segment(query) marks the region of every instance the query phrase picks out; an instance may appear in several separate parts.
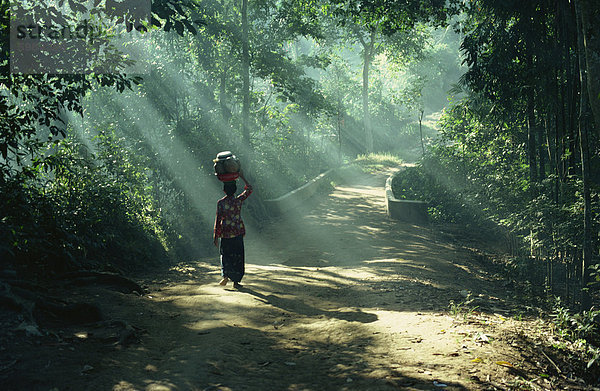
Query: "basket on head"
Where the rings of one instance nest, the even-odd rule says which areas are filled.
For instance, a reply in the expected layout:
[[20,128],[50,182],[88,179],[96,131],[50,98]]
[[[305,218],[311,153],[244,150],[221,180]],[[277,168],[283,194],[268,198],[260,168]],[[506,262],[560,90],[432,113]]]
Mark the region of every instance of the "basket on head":
[[239,177],[239,173],[241,166],[239,159],[230,151],[224,151],[219,153],[218,152],[216,159],[213,160],[215,164],[214,165],[215,175],[217,175],[218,179],[225,182],[228,181],[234,181]]
[[239,177],[239,173],[225,173],[223,174],[217,174],[217,177],[220,181],[225,182],[229,182],[237,180]]
[[228,159],[224,161],[224,164],[226,172],[231,173],[238,173],[241,167],[239,160],[237,157],[233,156],[233,158]]
[[233,153],[230,151],[224,151],[219,153],[218,152],[216,159],[213,160],[214,162],[221,161],[234,157]]

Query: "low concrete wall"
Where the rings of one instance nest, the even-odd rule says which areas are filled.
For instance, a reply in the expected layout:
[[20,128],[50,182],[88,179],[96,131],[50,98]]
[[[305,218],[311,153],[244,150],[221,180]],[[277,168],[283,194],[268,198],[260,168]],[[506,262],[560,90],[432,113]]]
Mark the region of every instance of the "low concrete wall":
[[386,204],[387,214],[390,218],[413,223],[418,224],[424,224],[428,222],[427,202],[415,200],[402,200],[395,197],[392,190],[392,177],[389,177],[386,182]]
[[265,204],[273,214],[281,214],[282,212],[292,210],[308,201],[318,190],[319,188],[333,179],[337,169],[333,168],[323,173],[308,182],[302,186],[278,198],[269,200],[265,200]]

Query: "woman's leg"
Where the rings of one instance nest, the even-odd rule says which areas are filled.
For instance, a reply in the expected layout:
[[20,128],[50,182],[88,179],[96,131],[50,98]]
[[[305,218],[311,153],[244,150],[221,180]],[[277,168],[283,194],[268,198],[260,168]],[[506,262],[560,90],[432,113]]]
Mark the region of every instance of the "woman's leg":
[[221,239],[221,246],[220,250],[221,254],[221,260],[222,276],[231,280],[238,285],[245,273],[245,262],[243,236],[238,236],[238,237],[226,239]]

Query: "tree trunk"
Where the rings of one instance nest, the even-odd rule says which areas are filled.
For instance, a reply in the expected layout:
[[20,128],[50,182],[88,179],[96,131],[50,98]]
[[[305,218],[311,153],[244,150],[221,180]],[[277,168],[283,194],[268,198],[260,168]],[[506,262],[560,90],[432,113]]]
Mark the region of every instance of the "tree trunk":
[[342,97],[338,96],[338,104],[337,121],[338,143],[338,162],[341,166],[342,162],[342,138],[341,134],[342,124],[343,119],[342,116],[342,107],[341,98]]
[[528,148],[529,172],[532,185],[538,181],[537,170],[537,161],[536,157],[537,153],[536,142],[536,127],[535,123],[534,100],[534,93],[531,87],[528,92],[527,103],[527,114]]
[[419,124],[420,138],[422,150],[422,154],[424,157],[425,153],[424,144],[423,140],[422,123],[423,116],[424,112],[424,110],[420,110],[419,117]]
[[564,52],[563,52],[565,68],[566,92],[565,100],[566,106],[565,126],[566,126],[564,134],[566,138],[564,151],[568,148],[569,156],[563,171],[564,175],[563,181],[566,181],[566,176],[575,174],[576,156],[575,152],[577,147],[576,138],[574,131],[577,125],[576,116],[576,111],[578,95],[578,90],[575,85],[574,81],[578,79],[577,62],[572,63],[573,59],[572,51],[577,45],[577,36],[575,10],[571,3],[567,0],[561,0],[559,10],[562,16],[561,21],[561,26],[563,46]]
[[377,30],[373,28],[370,35],[370,40],[367,42],[361,40],[363,47],[363,80],[362,93],[363,113],[363,117],[365,137],[365,147],[367,153],[373,152],[374,148],[373,131],[371,121],[369,106],[369,72],[374,53]]
[[249,74],[250,70],[249,47],[248,18],[247,12],[248,6],[248,0],[242,0],[242,8],[241,12],[242,26],[242,92],[243,96],[242,117],[242,134],[244,142],[247,146],[250,146],[249,113],[250,113],[250,95]]
[[369,106],[369,79],[370,55],[370,51],[366,47],[364,52],[363,75],[362,97],[363,111],[363,118],[365,137],[365,144],[366,152],[368,153],[373,151],[373,136],[372,132],[370,115]]
[[539,172],[538,177],[540,182],[544,180],[546,172],[546,167],[545,169],[546,163],[544,145],[542,141],[544,138],[544,130],[541,123],[537,127],[538,154],[539,162],[538,166],[539,168]]
[[[591,306],[591,299],[586,289],[590,276],[590,272],[589,267],[592,262],[593,252],[591,218],[590,174],[588,136],[588,132],[591,122],[591,114],[589,110],[589,103],[588,90],[586,87],[589,74],[586,74],[584,45],[585,37],[583,34],[579,34],[578,41],[578,49],[580,84],[581,88],[580,101],[579,124],[579,142],[581,157],[581,165],[583,184],[584,210],[584,226],[583,249],[581,268],[581,277],[582,295],[581,304],[582,310],[588,310]],[[583,8],[578,4],[576,4],[577,20],[578,31],[582,33]]]
[[560,82],[559,93],[560,97],[558,114],[561,116],[557,126],[557,163],[559,166],[557,174],[559,176],[561,183],[565,183],[568,173],[568,168],[566,159],[564,159],[567,148],[570,120],[570,102],[572,78],[570,68],[570,49],[569,36],[567,32],[568,21],[567,20],[567,8],[565,4],[565,0],[559,0],[557,9],[558,15],[557,27],[558,33],[558,39],[562,48],[562,60],[559,72],[556,76],[556,81],[561,80],[563,77],[567,83]]
[[226,85],[227,81],[227,71],[223,70],[221,73],[219,91],[219,101],[221,112],[222,118],[225,123],[229,123],[232,115],[231,110],[228,108],[227,103]]
[[582,37],[582,43],[585,56],[585,63],[580,66],[586,66],[587,72],[587,83],[588,97],[595,121],[596,126],[596,130],[600,131],[600,6],[597,0],[578,0],[577,4],[579,8],[581,19],[578,24],[578,30]]

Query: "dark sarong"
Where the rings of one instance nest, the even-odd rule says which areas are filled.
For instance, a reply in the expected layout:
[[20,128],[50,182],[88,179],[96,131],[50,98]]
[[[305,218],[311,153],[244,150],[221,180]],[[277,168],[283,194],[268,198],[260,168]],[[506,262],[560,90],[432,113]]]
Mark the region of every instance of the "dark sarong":
[[243,236],[242,235],[232,238],[222,238],[220,247],[221,261],[221,274],[223,277],[227,277],[234,282],[239,283],[244,275],[245,268]]

